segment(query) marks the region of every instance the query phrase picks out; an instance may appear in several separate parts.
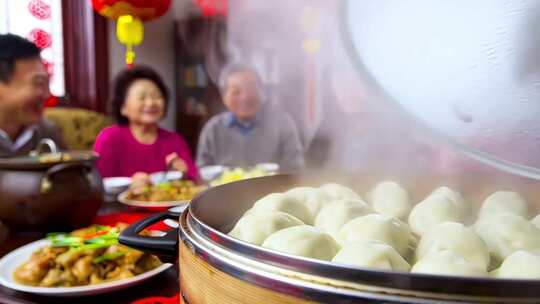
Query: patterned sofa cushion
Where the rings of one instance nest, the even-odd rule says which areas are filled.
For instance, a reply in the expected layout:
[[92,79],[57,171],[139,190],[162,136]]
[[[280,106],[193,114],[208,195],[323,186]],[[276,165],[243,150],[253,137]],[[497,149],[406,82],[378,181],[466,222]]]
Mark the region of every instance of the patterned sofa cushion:
[[44,114],[45,118],[56,124],[62,132],[63,138],[70,150],[91,150],[97,136],[102,129],[113,124],[113,119],[109,117],[99,113],[83,109],[75,108],[46,108]]

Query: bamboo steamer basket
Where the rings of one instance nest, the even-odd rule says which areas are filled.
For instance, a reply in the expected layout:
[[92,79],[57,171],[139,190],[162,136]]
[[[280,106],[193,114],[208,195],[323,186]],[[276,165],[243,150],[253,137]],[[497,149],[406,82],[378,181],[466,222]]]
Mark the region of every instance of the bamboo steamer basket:
[[[282,175],[245,180],[213,188],[195,198],[188,209],[180,215],[179,234],[169,232],[169,240],[152,240],[153,245],[121,236],[121,243],[179,260],[180,286],[185,303],[193,304],[210,303],[461,303],[540,303],[540,280],[518,280],[440,276],[382,271],[374,269],[347,267],[327,262],[283,254],[231,238],[226,234],[256,199],[269,193],[283,191],[299,185],[320,185],[322,181],[334,181],[355,187],[361,194],[378,182],[388,179],[398,180],[409,189],[416,203],[438,186],[447,185],[460,190],[471,206],[471,215],[476,214],[476,210],[485,197],[496,190],[510,190],[520,192],[536,209],[540,189],[538,182],[520,177],[502,178],[498,174],[479,175],[470,173],[464,176],[428,177],[416,179],[393,178],[389,176],[349,177],[323,177]],[[128,235],[145,227],[136,224],[126,230]],[[177,218],[178,214],[164,213],[155,218]]]

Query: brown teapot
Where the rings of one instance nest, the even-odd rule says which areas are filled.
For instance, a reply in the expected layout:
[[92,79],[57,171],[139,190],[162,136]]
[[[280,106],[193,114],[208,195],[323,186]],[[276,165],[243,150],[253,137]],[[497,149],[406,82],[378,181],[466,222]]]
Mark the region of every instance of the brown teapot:
[[[71,229],[88,225],[94,218],[103,201],[103,186],[101,177],[96,168],[95,163],[98,158],[97,154],[85,151],[67,152],[58,152],[53,141],[45,140],[38,145],[38,150],[32,152],[27,156],[8,158],[0,158],[0,220],[13,231],[49,231],[63,229]],[[50,151],[44,154],[40,151],[42,146],[48,146]]]

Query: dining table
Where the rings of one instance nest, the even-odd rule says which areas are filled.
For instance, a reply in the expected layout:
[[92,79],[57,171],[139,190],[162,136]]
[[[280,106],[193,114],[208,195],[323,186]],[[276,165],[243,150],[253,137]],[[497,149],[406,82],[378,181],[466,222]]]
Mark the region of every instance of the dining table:
[[[137,285],[123,289],[98,295],[71,297],[43,296],[15,291],[0,285],[0,303],[5,304],[71,304],[75,303],[80,304],[157,304],[184,303],[179,294],[179,285],[178,280],[179,274],[178,265],[176,264],[159,274]],[[107,197],[96,217],[95,224],[114,224],[115,221],[132,222],[152,214],[155,210],[150,211],[139,209],[119,203],[114,197]],[[44,234],[34,233],[21,234],[11,235],[5,243],[0,247],[0,257],[19,247],[28,243],[44,238]]]

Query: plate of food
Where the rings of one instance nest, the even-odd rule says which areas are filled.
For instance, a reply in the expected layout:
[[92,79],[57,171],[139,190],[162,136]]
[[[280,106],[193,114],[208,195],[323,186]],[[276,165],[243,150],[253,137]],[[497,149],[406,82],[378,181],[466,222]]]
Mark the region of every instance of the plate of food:
[[189,203],[194,196],[207,188],[203,185],[198,185],[194,182],[190,180],[171,180],[143,186],[132,187],[118,195],[118,201],[124,204],[137,207],[150,208],[166,208],[185,204]]
[[97,225],[67,233],[61,233],[49,234],[47,238],[28,244],[13,251],[0,260],[0,284],[6,287],[17,291],[43,295],[68,297],[75,296],[94,295],[129,287],[142,282],[170,268],[173,264],[163,263],[155,256],[125,246],[118,243],[118,236],[121,230],[125,228],[128,224],[118,224],[114,227]]

